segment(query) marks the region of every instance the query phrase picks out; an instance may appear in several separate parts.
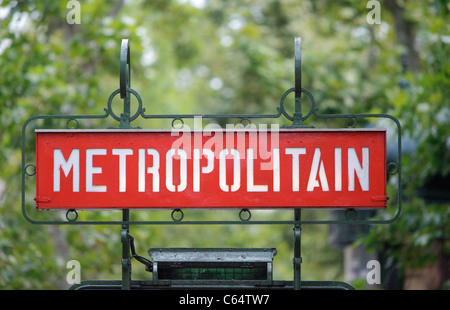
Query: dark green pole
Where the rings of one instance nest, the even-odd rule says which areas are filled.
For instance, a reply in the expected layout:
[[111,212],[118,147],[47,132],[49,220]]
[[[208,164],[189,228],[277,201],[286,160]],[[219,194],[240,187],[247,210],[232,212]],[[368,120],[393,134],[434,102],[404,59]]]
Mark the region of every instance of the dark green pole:
[[132,128],[130,125],[130,97],[129,90],[131,87],[130,49],[129,39],[123,39],[121,44],[120,63],[120,96],[124,101],[123,113],[121,114],[119,128],[126,129]]
[[[122,252],[122,257],[121,261],[122,269],[122,290],[129,290],[131,287],[131,256],[130,249],[129,228],[129,224],[123,224],[121,232]],[[129,222],[129,210],[125,209],[123,211],[122,218],[123,222]]]
[[293,261],[294,269],[294,290],[301,290],[301,265],[302,261],[301,254],[301,223],[300,225],[301,219],[301,209],[294,209],[294,218],[295,222],[294,229],[294,257]]
[[296,36],[295,41],[295,70],[294,74],[295,80],[295,108],[293,116],[293,126],[298,127],[303,127],[303,122],[301,108],[301,95],[302,91],[301,84],[301,38]]

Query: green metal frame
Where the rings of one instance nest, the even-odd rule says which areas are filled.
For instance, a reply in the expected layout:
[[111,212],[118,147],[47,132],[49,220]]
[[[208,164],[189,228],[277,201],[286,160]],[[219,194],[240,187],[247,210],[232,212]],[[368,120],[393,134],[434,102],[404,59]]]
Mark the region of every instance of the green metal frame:
[[[145,264],[145,259],[135,254],[133,240],[129,232],[130,225],[202,225],[225,224],[229,225],[270,224],[294,225],[294,289],[309,286],[317,286],[316,282],[301,281],[301,225],[306,224],[389,224],[396,220],[401,214],[402,189],[401,172],[401,126],[399,121],[391,115],[387,114],[319,114],[313,95],[301,85],[301,38],[295,38],[295,86],[287,90],[281,97],[279,105],[274,114],[147,114],[138,92],[131,88],[130,51],[130,45],[127,39],[122,40],[120,55],[120,88],[114,91],[108,99],[104,114],[92,115],[43,115],[33,116],[26,120],[22,129],[22,213],[26,220],[33,224],[58,225],[122,225],[121,239],[122,243],[122,288],[131,288],[136,285],[140,286],[142,282],[131,281],[131,258],[136,258]],[[26,200],[26,179],[36,174],[36,166],[26,162],[27,129],[34,121],[53,119],[67,120],[67,128],[72,129],[77,129],[79,125],[78,120],[97,120],[106,119],[110,117],[119,122],[118,129],[135,129],[140,127],[132,127],[130,123],[140,117],[144,119],[165,119],[172,120],[172,128],[177,120],[184,126],[184,119],[192,119],[198,117],[209,119],[238,119],[242,124],[245,120],[250,123],[252,119],[277,119],[283,116],[293,123],[286,128],[309,128],[303,123],[312,116],[319,119],[343,119],[346,128],[356,128],[357,119],[366,118],[383,118],[392,120],[397,128],[397,162],[388,164],[388,173],[392,175],[397,174],[397,206],[395,215],[388,219],[372,220],[358,219],[356,210],[352,209],[345,210],[345,220],[301,220],[301,209],[294,209],[294,219],[277,221],[269,220],[251,220],[251,212],[244,208],[239,212],[239,220],[210,220],[206,221],[184,220],[184,214],[182,210],[178,209],[173,210],[171,214],[172,220],[162,221],[140,221],[130,220],[130,210],[122,210],[122,220],[110,220],[106,221],[90,220],[79,221],[77,210],[69,210],[66,215],[67,220],[36,220],[27,215]],[[295,96],[295,109],[293,115],[288,114],[284,107],[285,98],[293,92]],[[118,93],[123,101],[123,112],[119,116],[115,114],[112,108],[112,101]],[[302,93],[308,97],[311,107],[306,115],[302,115]],[[105,282],[89,281],[91,286],[114,287],[119,284],[113,281]],[[137,110],[132,116],[130,109],[130,95],[135,96],[138,102]],[[343,285],[332,282],[326,282],[325,286],[335,286],[348,288],[347,284]],[[174,218],[175,212],[180,212],[181,218]],[[246,217],[241,216],[243,212],[247,213]],[[76,286],[80,288],[85,286]]]
[[[397,200],[397,212],[391,219],[373,220],[357,220],[357,210],[351,209],[346,209],[346,217],[345,221],[337,220],[300,220],[300,224],[337,224],[341,223],[352,224],[387,224],[396,220],[401,215],[401,199],[402,195],[401,178],[401,124],[394,116],[387,114],[319,114],[313,95],[306,89],[301,87],[300,42],[300,38],[296,38],[295,79],[296,86],[289,89],[282,95],[277,113],[271,114],[155,114],[145,114],[141,98],[138,93],[130,87],[130,68],[129,45],[128,40],[123,40],[121,48],[120,61],[120,88],[114,91],[110,96],[103,114],[93,115],[43,115],[33,116],[26,120],[22,129],[22,212],[27,221],[34,224],[45,224],[68,225],[74,224],[81,225],[85,224],[92,225],[102,224],[113,225],[131,224],[146,225],[154,225],[158,224],[165,225],[180,225],[193,224],[197,225],[224,224],[296,224],[298,221],[266,221],[244,220],[232,221],[191,221],[181,220],[174,219],[166,221],[132,221],[128,220],[102,221],[78,221],[76,214],[73,220],[45,221],[35,220],[28,216],[26,209],[26,197],[25,186],[27,177],[33,176],[36,171],[29,171],[34,165],[26,162],[27,127],[33,122],[39,120],[56,119],[67,120],[67,128],[72,129],[77,129],[79,125],[78,119],[101,120],[110,117],[119,122],[118,129],[135,129],[129,124],[140,116],[145,119],[172,119],[172,127],[175,121],[180,121],[183,126],[183,119],[192,119],[196,117],[215,119],[237,119],[250,122],[254,119],[276,119],[282,116],[293,122],[288,128],[303,128],[310,127],[303,124],[303,122],[313,116],[320,119],[344,119],[344,123],[347,128],[356,128],[357,119],[366,118],[383,118],[393,120],[397,128],[397,142],[398,147],[397,156],[397,162],[390,163],[388,173],[398,175]],[[119,93],[124,102],[124,112],[118,117],[112,109],[112,101]],[[295,92],[295,110],[292,116],[287,113],[284,107],[284,101],[291,92]],[[308,95],[311,109],[304,117],[301,112],[301,93]],[[138,101],[138,110],[130,116],[130,94],[134,95]],[[243,211],[250,212],[243,207]],[[182,211],[179,208],[173,211]],[[74,209],[68,212],[76,212]]]

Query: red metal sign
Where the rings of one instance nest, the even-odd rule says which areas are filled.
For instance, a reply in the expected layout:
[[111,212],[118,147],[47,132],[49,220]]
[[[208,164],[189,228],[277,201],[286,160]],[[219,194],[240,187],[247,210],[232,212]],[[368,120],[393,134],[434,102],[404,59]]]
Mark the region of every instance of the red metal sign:
[[274,131],[260,130],[168,131],[132,130],[37,130],[37,151],[36,168],[37,174],[36,205],[38,209],[120,209],[143,208],[380,208],[386,207],[386,130],[333,130],[299,129]]

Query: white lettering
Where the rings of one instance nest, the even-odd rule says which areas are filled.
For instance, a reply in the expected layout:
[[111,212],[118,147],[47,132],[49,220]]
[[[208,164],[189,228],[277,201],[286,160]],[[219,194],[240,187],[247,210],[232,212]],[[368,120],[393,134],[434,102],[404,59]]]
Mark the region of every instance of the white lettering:
[[100,167],[93,167],[93,156],[96,155],[106,155],[108,150],[104,149],[86,149],[86,192],[106,192],[108,188],[104,185],[93,185],[93,174],[101,174],[102,172],[102,168]]
[[160,160],[159,153],[156,149],[149,148],[146,153],[153,156],[153,163],[152,167],[147,167],[147,171],[145,171],[146,163],[145,158],[145,149],[139,149],[139,156],[138,163],[139,167],[138,169],[139,173],[138,178],[138,192],[145,192],[146,182],[146,177],[145,172],[148,174],[152,174],[152,192],[159,192],[159,176]]
[[[324,168],[323,162],[320,158],[321,154],[320,148],[316,148],[315,151],[312,164],[308,183],[307,187],[307,191],[313,191],[315,187],[319,187],[322,186],[322,190],[325,191],[329,191],[329,189],[327,179]],[[320,185],[319,184],[318,180],[316,179],[318,170],[319,170]],[[319,168],[319,164],[320,162],[320,166]]]
[[112,152],[113,155],[118,155],[119,157],[119,192],[126,192],[126,156],[128,155],[132,155],[134,150],[130,149],[113,149]]
[[285,150],[285,154],[289,154],[292,155],[292,191],[297,192],[295,191],[299,191],[299,155],[303,155],[307,153],[305,148],[286,148]]
[[355,191],[355,172],[359,180],[363,192],[369,190],[369,150],[366,146],[362,148],[363,162],[361,166],[358,157],[356,153],[355,148],[348,148],[348,176],[349,180],[348,191]]
[[[200,149],[193,149],[193,191],[195,192],[199,192],[200,190],[200,160],[201,158],[200,153]],[[214,153],[209,149],[202,149],[202,155],[208,156],[207,157],[207,166],[203,167],[202,168],[202,173],[205,174],[212,172],[214,168]]]
[[[187,186],[187,152],[182,149],[175,149],[171,148],[166,154],[166,187],[169,191],[173,192],[177,191],[180,192],[185,190]],[[177,187],[173,183],[173,158],[176,152],[177,152],[180,158],[180,183]]]
[[268,186],[266,185],[254,185],[254,166],[253,153],[253,149],[248,147],[247,152],[247,191],[250,192],[267,192],[268,190]]
[[341,148],[335,148],[335,191],[341,191],[342,189],[342,169],[341,152]]
[[273,151],[273,159],[272,157],[273,163],[273,191],[275,192],[279,192],[280,190],[280,153],[279,148],[274,148]]
[[[219,183],[221,190],[227,192],[231,189],[231,192],[237,191],[240,187],[240,159],[239,152],[235,149],[231,149],[229,152],[227,148],[219,152]],[[230,188],[227,184],[226,179],[226,155],[232,154],[234,158],[233,173],[233,183]]]
[[79,149],[73,149],[70,155],[68,160],[66,161],[60,149],[54,149],[54,156],[53,190],[55,192],[60,192],[60,169],[61,167],[66,177],[68,176],[71,169],[73,170],[73,175],[72,188],[73,192],[79,192],[80,177],[79,166]]
[[[80,192],[80,177],[86,180],[81,186],[85,186],[86,192],[107,192],[107,189],[112,190],[111,183],[118,187],[114,190],[122,193],[132,191],[143,193],[147,191],[160,192],[160,183],[165,181],[166,189],[171,192],[183,192],[189,187],[195,193],[199,193],[203,184],[214,184],[218,181],[220,190],[227,192],[235,192],[241,189],[241,174],[246,179],[245,191],[250,192],[265,192],[298,191],[313,192],[318,188],[325,192],[333,190],[337,193],[342,192],[369,191],[369,147],[330,147],[324,148],[314,147],[314,153],[305,147],[295,148],[271,148],[270,167],[272,174],[262,167],[265,162],[257,153],[257,148],[247,147],[242,155],[237,148],[227,148],[220,150],[214,150],[207,148],[193,148],[190,153],[181,148],[171,148],[163,155],[160,150],[149,148],[101,148],[83,149],[85,157],[80,154],[80,149],[53,149],[53,168],[53,192],[61,192],[61,178],[73,178],[71,187],[73,192]],[[119,179],[108,183],[110,178],[98,176],[98,182],[94,180],[95,175],[102,174],[104,168],[109,175]],[[165,157],[165,166],[161,161],[160,156]],[[331,172],[331,180],[331,185],[327,179]],[[288,177],[292,173],[291,180],[281,179]],[[161,164],[165,171],[160,172]],[[308,153],[308,156],[299,157]],[[99,158],[94,156],[104,156]]]

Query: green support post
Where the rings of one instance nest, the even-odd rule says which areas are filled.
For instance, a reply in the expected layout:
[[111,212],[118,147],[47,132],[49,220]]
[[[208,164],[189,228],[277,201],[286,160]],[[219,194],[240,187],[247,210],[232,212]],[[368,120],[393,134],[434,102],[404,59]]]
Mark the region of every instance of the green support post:
[[294,218],[295,222],[294,229],[294,257],[293,261],[294,273],[294,290],[301,290],[301,262],[302,264],[301,249],[301,209],[294,209]]
[[[130,290],[131,286],[131,258],[130,247],[129,228],[129,224],[123,224],[121,232],[122,252],[122,257],[121,261],[122,269],[122,290]],[[123,210],[123,222],[129,222],[129,210]]]

